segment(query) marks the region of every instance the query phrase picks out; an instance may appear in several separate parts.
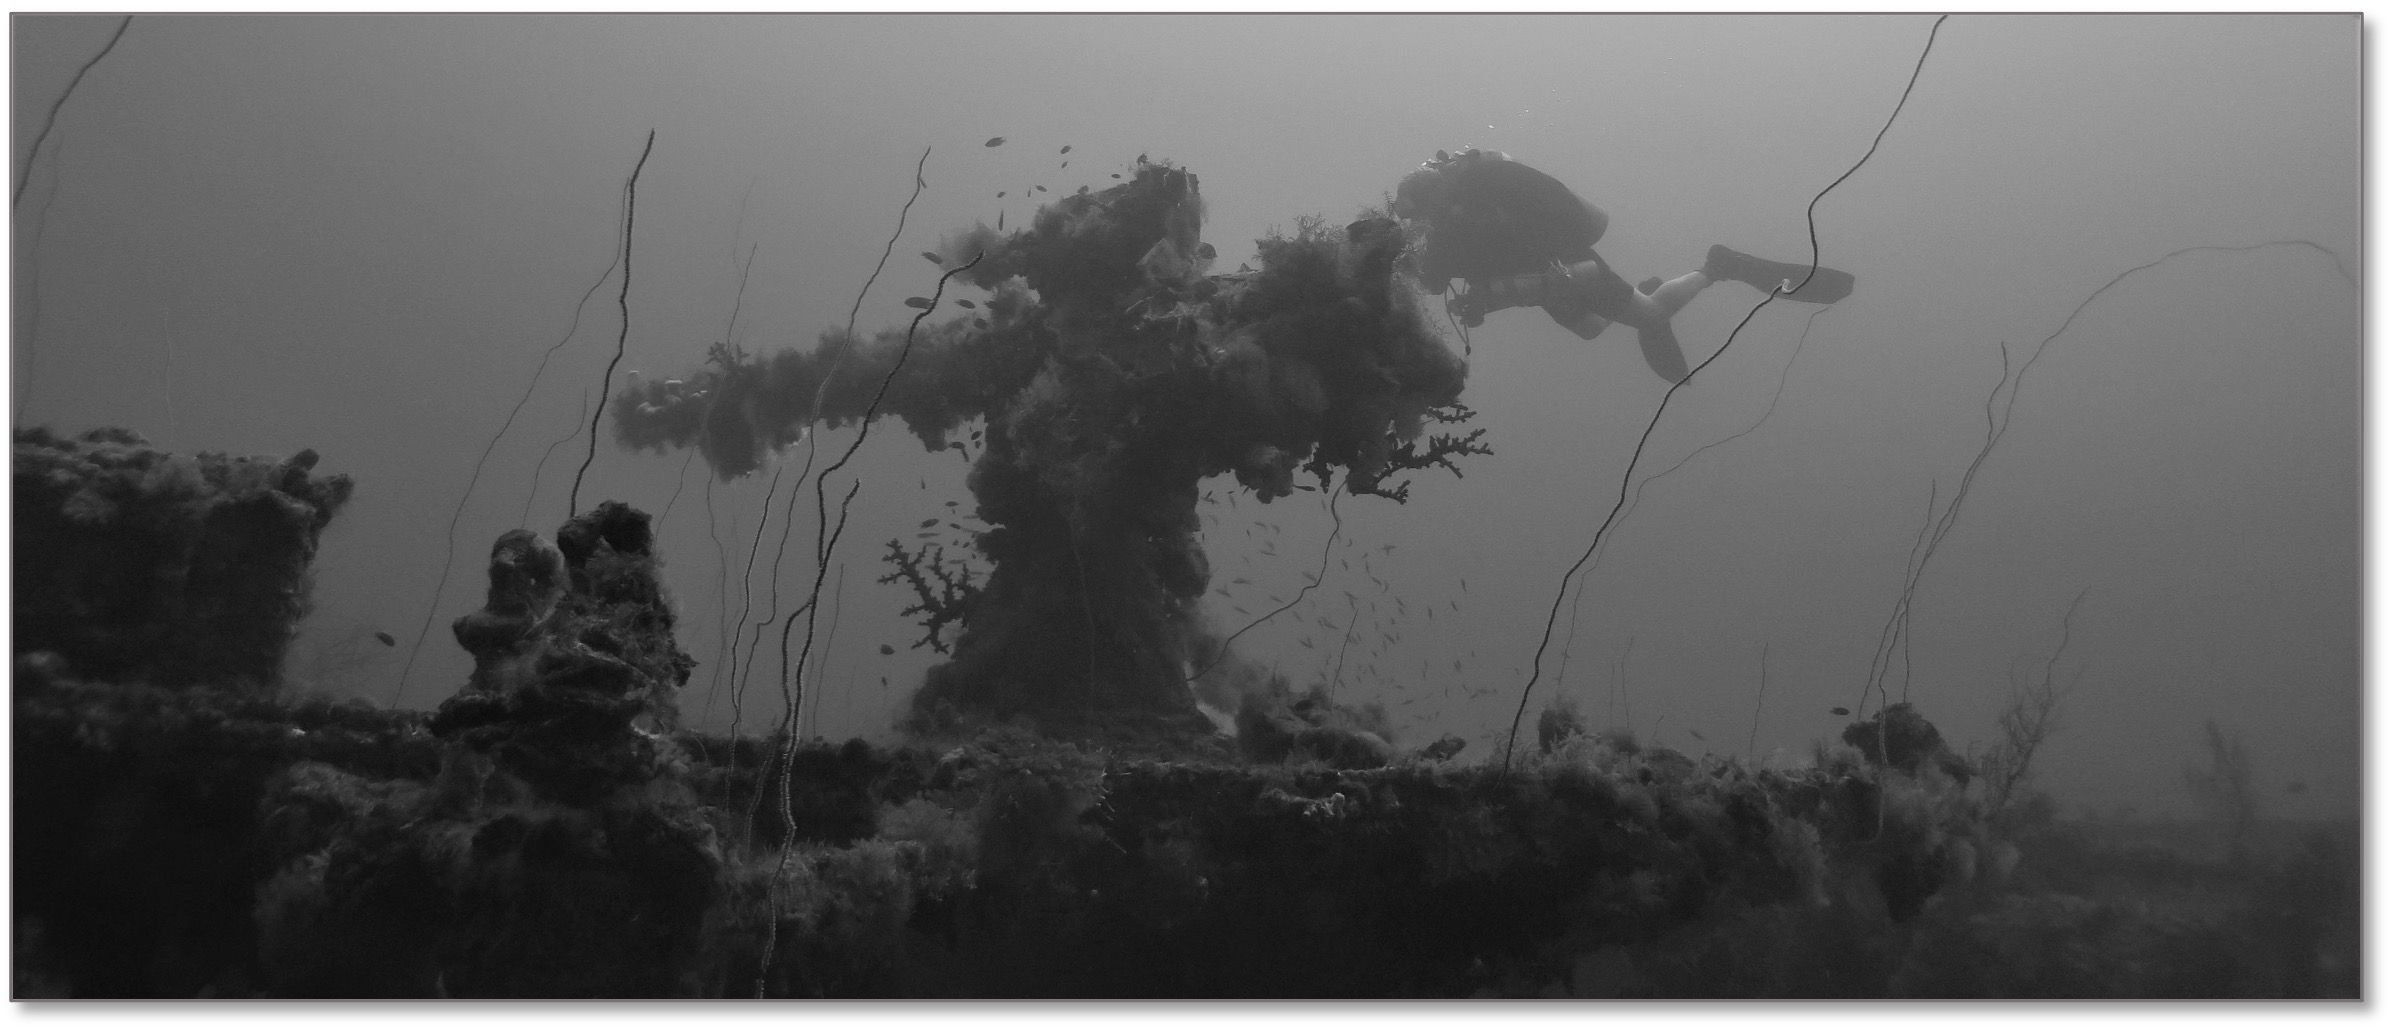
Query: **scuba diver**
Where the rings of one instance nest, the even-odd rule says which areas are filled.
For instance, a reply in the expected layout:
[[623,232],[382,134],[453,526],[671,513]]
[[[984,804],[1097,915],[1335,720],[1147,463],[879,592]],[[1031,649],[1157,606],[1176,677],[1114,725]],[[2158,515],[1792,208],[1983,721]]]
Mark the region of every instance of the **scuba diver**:
[[1656,276],[1633,288],[1592,249],[1608,226],[1608,215],[1555,179],[1500,152],[1469,149],[1453,156],[1444,151],[1401,180],[1392,208],[1396,217],[1425,222],[1430,232],[1417,260],[1417,279],[1430,293],[1445,294],[1453,278],[1463,279],[1466,291],[1448,300],[1448,310],[1468,328],[1480,325],[1486,313],[1511,307],[1536,306],[1582,339],[1593,340],[1613,321],[1636,328],[1643,357],[1657,374],[1674,384],[1690,373],[1669,321],[1705,287],[1723,280],[1741,281],[1765,292],[1787,287],[1787,299],[1826,304],[1848,297],[1856,281],[1850,273],[1810,265],[1767,261],[1715,244],[1700,269],[1665,282]]

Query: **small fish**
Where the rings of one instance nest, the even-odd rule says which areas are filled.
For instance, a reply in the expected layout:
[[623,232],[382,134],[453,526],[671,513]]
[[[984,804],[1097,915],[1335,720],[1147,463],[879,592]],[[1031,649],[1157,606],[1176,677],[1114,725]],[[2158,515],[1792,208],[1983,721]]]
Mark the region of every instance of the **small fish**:
[[976,308],[975,302],[967,299],[957,299],[954,303],[967,310]]
[[1004,198],[1007,194],[1008,191],[997,191],[996,197],[1000,199]]
[[1243,607],[1233,606],[1233,610],[1242,615],[1250,615],[1249,611]]
[[905,306],[917,309],[926,310],[932,308],[932,302],[928,297],[910,296],[903,300]]
[[894,647],[883,643],[879,648],[879,653],[885,656],[894,654]]
[[1847,708],[1838,706],[1840,707],[1834,707],[1829,710],[1832,714],[1839,716],[1849,716],[1851,711]]
[[921,256],[935,265],[944,265],[944,259],[936,253],[931,251],[922,251]]
[[1004,227],[1005,215],[1004,211],[1000,213],[996,228],[1001,231]]
[[1060,149],[1059,154],[1069,154],[1073,148],[1071,145],[1065,145]]
[[1312,640],[1309,636],[1300,637],[1300,646],[1310,650],[1315,647]]
[[1220,587],[1214,592],[1226,598],[1232,596],[1227,587]]
[[993,148],[1001,145],[1006,142],[1006,138],[1002,136],[993,136],[984,143],[984,147]]
[[1248,579],[1240,577],[1242,578],[1235,578],[1230,582],[1233,584],[1242,585],[1246,585],[1250,583]]
[[950,522],[947,526],[959,532],[963,532],[967,533],[972,532],[967,529],[954,522]]
[[1063,168],[1067,168],[1069,164],[1068,160],[1063,161],[1059,167]]
[[1122,178],[1122,176],[1118,173],[1111,174],[1111,178],[1116,179]]
[[384,632],[375,632],[374,637],[379,641],[386,646],[395,646],[396,642],[395,638],[391,634]]
[[1042,185],[1038,185],[1034,188],[1039,192],[1048,192],[1046,187]]
[[1453,668],[1456,673],[1461,672],[1463,663],[1460,659],[1456,659],[1453,664]]
[[959,506],[958,502],[950,500],[950,501],[945,502],[945,506],[951,508],[955,508]]
[[1697,731],[1689,727],[1689,732],[1696,740],[1701,741],[1707,740]]
[[940,521],[936,518],[930,518],[924,520],[919,524],[919,528],[927,529],[936,525]]
[[917,539],[928,539],[937,536],[936,531],[928,531],[917,533]]

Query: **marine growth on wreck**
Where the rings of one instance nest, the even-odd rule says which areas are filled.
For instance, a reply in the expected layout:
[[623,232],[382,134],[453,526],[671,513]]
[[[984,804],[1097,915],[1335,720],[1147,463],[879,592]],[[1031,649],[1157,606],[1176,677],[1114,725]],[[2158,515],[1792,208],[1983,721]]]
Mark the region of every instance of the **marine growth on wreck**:
[[[21,107],[13,459],[12,994],[19,998],[2361,998],[2362,824],[2327,818],[2357,787],[2316,775],[2359,739],[2320,690],[2359,656],[2331,601],[2344,533],[2335,400],[2348,271],[2333,178],[2305,165],[2339,112],[2286,85],[2200,77],[2231,60],[2297,79],[2344,39],[2297,18],[2175,23],[1966,18],[1744,20],[1755,40],[1719,44],[1713,20],[1138,19],[1129,73],[1054,40],[1122,40],[1118,19],[947,14],[915,20],[494,20],[21,19]],[[1603,253],[1504,279],[1442,274],[1420,184],[1503,153],[1530,152],[1585,225],[1479,225],[1490,234],[1605,235]],[[1722,287],[1634,333],[1563,302],[1484,305],[1565,281],[1635,300]],[[1388,85],[1393,53],[1477,53],[1440,96]],[[1179,69],[1233,49],[1263,56],[1183,97]],[[2117,803],[2154,770],[2191,816]],[[679,31],[709,42],[693,87],[663,60]],[[600,82],[601,121],[541,100]],[[939,85],[863,104],[894,73]],[[2262,701],[2260,715],[2195,712],[2220,698]],[[2136,224],[2158,197],[2194,213]]]
[[[1212,274],[1197,175],[1166,163],[1142,163],[1124,183],[1044,204],[1032,224],[1003,235],[984,226],[949,236],[938,256],[954,264],[977,259],[963,277],[994,295],[985,307],[942,317],[917,332],[884,331],[868,342],[827,333],[815,349],[752,357],[722,346],[680,378],[629,383],[615,397],[615,438],[627,447],[696,448],[718,476],[747,476],[812,425],[856,420],[886,380],[884,407],[934,452],[967,420],[985,420],[985,444],[966,481],[986,530],[974,540],[990,571],[964,597],[923,598],[936,620],[941,606],[961,606],[953,657],[934,670],[913,703],[914,720],[935,722],[962,711],[1003,719],[1025,715],[1056,731],[1113,719],[1161,721],[1202,732],[1191,675],[1219,663],[1226,633],[1202,625],[1194,605],[1213,581],[1197,538],[1199,483],[1226,472],[1265,502],[1304,489],[1404,500],[1408,475],[1484,449],[1476,435],[1441,429],[1468,417],[1459,404],[1466,369],[1396,271],[1407,237],[1394,219],[1366,218],[1339,229],[1305,221],[1293,235],[1259,241],[1259,268]],[[900,568],[919,570],[931,548],[899,549]]]

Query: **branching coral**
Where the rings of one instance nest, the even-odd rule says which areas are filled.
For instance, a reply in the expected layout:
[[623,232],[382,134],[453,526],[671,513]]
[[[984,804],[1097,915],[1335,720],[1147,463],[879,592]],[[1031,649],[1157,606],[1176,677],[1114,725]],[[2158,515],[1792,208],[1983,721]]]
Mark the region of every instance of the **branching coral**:
[[904,616],[921,616],[925,633],[915,646],[927,645],[942,654],[950,650],[940,635],[943,629],[963,621],[981,591],[968,562],[958,559],[950,570],[943,545],[929,544],[910,552],[896,538],[888,541],[889,553],[883,558],[896,570],[876,581],[883,584],[905,582],[915,593],[918,601],[901,612]]
[[[1485,432],[1484,428],[1473,428],[1465,434],[1434,433],[1429,436],[1424,447],[1418,439],[1406,439],[1385,455],[1385,468],[1390,472],[1441,467],[1458,477],[1463,473],[1453,459],[1472,454],[1492,454],[1492,448],[1480,442]],[[1463,422],[1475,416],[1475,412],[1458,403],[1430,408],[1426,414],[1437,422],[1448,424]],[[1378,480],[1373,480],[1357,493],[1370,493],[1402,503],[1409,498],[1409,481],[1400,482],[1391,487]]]

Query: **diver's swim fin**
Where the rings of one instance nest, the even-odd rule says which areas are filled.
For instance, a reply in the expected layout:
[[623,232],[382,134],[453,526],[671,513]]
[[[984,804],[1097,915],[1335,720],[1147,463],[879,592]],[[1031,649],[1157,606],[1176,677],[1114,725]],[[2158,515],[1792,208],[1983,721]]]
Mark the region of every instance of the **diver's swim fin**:
[[1656,329],[1639,329],[1638,341],[1645,359],[1654,372],[1673,385],[1684,380],[1689,374],[1688,364],[1672,328],[1666,324]]
[[1782,296],[1790,300],[1826,304],[1843,300],[1852,293],[1856,278],[1850,273],[1825,267],[1814,269],[1807,263],[1786,263],[1769,261],[1735,251],[1722,245],[1713,245],[1701,270],[1712,280],[1731,280],[1745,283],[1765,292],[1776,290],[1782,284],[1796,284],[1801,288]]

